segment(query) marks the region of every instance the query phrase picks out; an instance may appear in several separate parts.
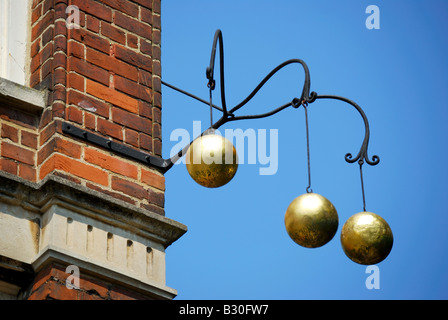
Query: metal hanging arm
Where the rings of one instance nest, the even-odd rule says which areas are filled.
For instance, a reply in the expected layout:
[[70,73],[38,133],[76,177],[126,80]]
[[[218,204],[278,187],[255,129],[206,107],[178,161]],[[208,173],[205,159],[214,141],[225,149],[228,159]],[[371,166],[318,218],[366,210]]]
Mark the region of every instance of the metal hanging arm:
[[[162,84],[170,88],[205,104],[210,107],[222,112],[222,116],[205,131],[201,135],[205,134],[209,129],[217,129],[228,122],[240,120],[260,119],[274,115],[291,106],[297,108],[303,105],[315,102],[318,99],[332,99],[344,101],[356,108],[363,118],[365,126],[365,136],[360,150],[355,158],[350,152],[345,155],[345,160],[350,163],[358,162],[361,166],[365,162],[372,166],[379,163],[379,157],[374,155],[370,161],[367,152],[370,134],[369,125],[367,118],[363,110],[354,102],[346,98],[332,95],[319,95],[315,92],[310,92],[311,81],[310,80],[310,73],[307,65],[302,59],[291,59],[282,63],[269,72],[248,96],[238,104],[229,110],[227,108],[225,96],[224,67],[224,50],[222,32],[218,29],[215,33],[211,54],[210,63],[206,70],[206,74],[208,81],[208,86],[211,91],[215,89],[216,83],[214,76],[214,71],[216,52],[219,43],[219,56],[221,100],[222,107],[217,106],[208,101],[165,82],[161,81]],[[300,98],[295,98],[288,102],[268,112],[254,115],[244,115],[236,116],[234,113],[240,109],[250,101],[269,80],[280,70],[291,64],[300,64],[304,70],[305,78]],[[144,152],[133,149],[123,144],[116,142],[112,143],[112,148],[121,154],[131,158],[154,166],[163,172],[167,171],[185,154],[193,140],[173,157],[166,159],[160,158]],[[71,134],[91,142],[110,149],[111,147],[111,142],[96,137],[94,133],[67,124],[65,133]]]
[[[365,126],[365,136],[360,150],[357,156],[353,158],[351,153],[345,154],[345,160],[350,163],[358,161],[361,166],[365,162],[371,165],[375,165],[379,163],[379,157],[374,155],[371,161],[368,157],[367,152],[370,133],[368,120],[363,110],[354,102],[349,99],[343,97],[332,95],[319,95],[315,92],[310,92],[311,82],[309,69],[306,63],[300,59],[290,59],[280,64],[271,71],[267,75],[244,100],[228,111],[225,96],[224,67],[224,51],[222,31],[218,29],[215,33],[211,53],[210,64],[206,70],[206,76],[209,81],[207,85],[211,90],[215,90],[216,82],[214,78],[214,73],[216,53],[218,42],[219,46],[220,83],[222,108],[212,105],[212,107],[222,112],[222,117],[210,127],[216,129],[228,122],[240,120],[255,119],[265,118],[275,114],[291,106],[297,108],[304,104],[312,103],[319,99],[333,99],[343,101],[353,106],[362,116]],[[283,68],[294,63],[300,64],[304,68],[305,77],[301,98],[295,98],[291,101],[271,111],[262,114],[235,116],[235,112],[239,110],[251,100],[267,82],[274,75]],[[177,154],[170,159],[165,160],[167,165],[166,171],[187,152],[189,145],[187,145]],[[210,105],[207,101],[164,82],[161,83],[173,89],[189,96],[205,104]],[[208,131],[206,130],[201,135]]]
[[226,116],[228,115],[227,110],[225,97],[224,64],[224,57],[223,38],[221,30],[218,29],[215,33],[212,49],[209,68],[208,66],[206,72],[206,76],[209,81],[207,85],[211,90],[215,90],[214,69],[217,42],[219,41],[220,63],[220,77],[221,99],[223,115]]

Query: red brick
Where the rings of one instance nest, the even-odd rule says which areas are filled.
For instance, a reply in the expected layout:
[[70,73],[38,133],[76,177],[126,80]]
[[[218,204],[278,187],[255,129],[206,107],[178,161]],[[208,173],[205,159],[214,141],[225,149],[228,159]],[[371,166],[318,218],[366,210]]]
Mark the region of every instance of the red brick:
[[101,26],[101,33],[102,35],[107,37],[110,39],[125,45],[126,43],[126,36],[125,32],[118,28],[113,26],[108,23],[102,21]]
[[161,93],[161,85],[162,87],[161,82],[161,78],[159,77],[153,77],[152,80],[152,87],[154,92],[158,92]]
[[139,115],[141,116],[148,117],[146,118],[152,119],[152,108],[151,104],[140,100],[139,103]]
[[33,88],[37,86],[40,82],[41,79],[40,75],[41,75],[40,71],[42,70],[38,69],[36,71],[31,74],[30,81],[30,87]]
[[109,112],[110,106],[106,103],[105,103],[81,93],[77,92],[73,90],[68,90],[68,103],[76,105],[79,107],[104,117],[109,117]]
[[89,129],[96,130],[96,117],[92,114],[88,113],[90,112],[85,112],[84,117],[85,117],[84,122],[85,127]]
[[66,69],[67,59],[66,55],[64,53],[60,52],[53,54],[53,66],[55,69],[59,67]]
[[152,9],[154,13],[156,13],[160,14],[161,12],[161,0],[153,0],[153,5]]
[[142,7],[141,10],[141,19],[142,21],[147,23],[151,25],[152,25],[152,15],[153,17],[152,11],[146,8]]
[[76,4],[83,11],[88,14],[90,14],[100,19],[110,22],[112,21],[112,10],[109,8],[95,1],[91,0],[84,0],[82,1],[77,1]]
[[163,216],[165,215],[165,213],[164,209],[158,206],[153,204],[149,204],[141,203],[140,206],[142,208],[149,211],[159,214]]
[[105,85],[109,85],[109,72],[94,65],[86,61],[84,61],[74,57],[70,57],[69,62],[70,70],[74,71],[91,79],[99,82]]
[[154,92],[153,95],[153,103],[154,107],[156,107],[161,108],[162,104],[161,106],[161,93],[158,92]]
[[149,9],[152,9],[152,4],[153,0],[133,0],[133,2],[135,2]]
[[37,154],[37,165],[39,165],[43,162],[54,152],[55,148],[55,139],[53,139],[48,142],[48,143],[41,147]]
[[153,142],[154,146],[154,150],[153,151],[155,155],[161,156],[162,154],[162,142],[159,140],[154,140]]
[[31,39],[32,41],[36,39],[42,34],[45,29],[53,23],[54,23],[54,11],[48,11],[43,18],[40,19],[33,27],[31,33]]
[[[42,1],[43,3],[43,0],[33,0],[32,3],[32,7],[33,9],[37,7],[37,6],[41,4]],[[134,1],[137,2],[139,1]]]
[[65,87],[66,86],[67,76],[66,70],[62,69],[63,68],[59,68],[53,71],[54,77],[54,84],[57,85],[61,85]]
[[[53,102],[56,101],[63,103],[67,102],[66,101],[66,90],[65,86],[55,83],[55,85],[53,89]],[[54,117],[58,114],[59,117],[61,113],[60,113],[53,111],[53,115]]]
[[81,59],[84,59],[85,55],[85,46],[82,44],[76,41],[70,40],[69,42],[68,40],[67,51],[67,55],[70,56],[74,56]]
[[107,284],[100,280],[91,278],[84,275],[84,276],[80,277],[79,288],[85,291],[87,291],[94,292],[101,297],[106,298],[108,294],[109,289]]
[[109,191],[95,185],[88,183],[86,185],[87,187],[102,193],[117,199],[131,204],[134,205],[136,204],[136,201],[131,199],[131,198],[120,193]]
[[87,80],[86,87],[86,92],[98,98],[102,99],[128,111],[136,113],[138,112],[138,101],[126,95],[108,87],[103,86],[93,81]]
[[152,24],[153,28],[159,29],[160,31],[161,27],[161,16],[159,15],[154,15],[153,13],[152,20]]
[[72,73],[69,73],[67,78],[68,82],[67,84],[68,88],[71,88],[76,89],[82,92],[86,91],[85,90],[85,86],[84,81],[85,83],[85,78],[75,73],[71,72]]
[[135,129],[135,130],[149,134],[151,134],[152,128],[152,122],[148,119],[142,118],[135,114],[116,108],[112,108],[112,120],[117,123],[121,124],[129,128]]
[[155,139],[161,139],[161,127],[159,123],[153,123],[153,128],[152,137]]
[[114,44],[113,47],[113,51],[115,55],[115,57],[121,60],[138,67],[146,70],[150,72],[152,72],[152,59],[144,55],[140,54],[116,44]]
[[153,15],[152,20],[152,24],[153,28],[159,29],[160,31],[161,27],[161,16],[159,15]]
[[[60,20],[55,22],[55,34],[57,35],[61,35],[67,37],[67,28],[66,21],[64,20]],[[81,27],[83,24],[83,20],[80,21]],[[80,16],[82,20],[83,14],[83,13],[82,12]]]
[[156,60],[153,60],[152,71],[153,74],[160,77],[161,75],[161,65],[160,61]]
[[51,294],[54,290],[55,283],[54,281],[50,281],[47,283],[45,283],[39,287],[38,287],[32,292],[28,298],[28,300],[48,300],[52,297],[50,297]]
[[21,133],[21,144],[29,147],[35,149],[37,149],[37,134],[22,130]]
[[4,157],[19,161],[20,162],[31,165],[34,165],[34,152],[31,151],[26,149],[19,146],[13,145],[5,141],[2,141],[1,146],[1,155]]
[[52,106],[53,118],[57,118],[57,117],[61,118],[65,118],[65,114],[66,106],[65,102],[59,101],[55,102],[53,102]]
[[22,112],[17,111],[15,108],[12,108],[5,104],[0,103],[0,118],[21,126],[32,129],[34,130],[38,124],[37,120],[33,115]]
[[102,2],[113,8],[119,10],[117,11],[123,12],[131,16],[138,16],[138,14],[139,10],[137,5],[127,0],[99,0]]
[[37,165],[39,165],[49,157],[52,153],[57,152],[64,154],[73,158],[80,159],[81,155],[82,149],[81,145],[59,137],[55,137],[55,138],[51,140],[46,144],[38,151],[37,158]]
[[149,42],[142,39],[141,38],[140,45],[140,51],[144,54],[152,56],[152,44]]
[[100,27],[100,21],[96,18],[90,15],[87,15],[87,29],[96,33],[99,33]]
[[37,5],[32,11],[31,19],[31,23],[32,25],[39,19],[42,14],[42,5]]
[[125,142],[132,145],[136,147],[139,147],[139,135],[136,131],[129,129],[126,128],[125,131]]
[[119,178],[120,177],[113,176],[112,179],[112,188],[117,191],[120,191],[126,194],[137,198],[142,199],[146,198],[148,194],[147,190],[141,186],[133,182]]
[[138,80],[139,84],[141,84],[148,87],[152,87],[152,74],[144,70],[139,70],[138,76]]
[[160,30],[154,29],[153,32],[152,41],[153,45],[157,45],[160,46],[161,42],[161,34]]
[[16,144],[19,140],[19,136],[18,134],[19,130],[17,128],[10,126],[5,123],[3,123],[1,129],[1,137],[4,138],[10,139],[12,142],[16,142]]
[[152,152],[153,150],[153,142],[152,137],[142,133],[140,133],[139,142],[140,140],[140,148],[143,149],[147,150]]
[[65,138],[56,137],[54,140],[55,140],[54,151],[57,152],[62,153],[73,158],[80,159],[82,150],[82,146]]
[[43,12],[46,12],[54,8],[55,1],[49,0],[45,0],[43,3]]
[[[78,300],[78,295],[79,291],[75,289],[70,289],[66,287],[65,281],[64,282],[63,280],[63,284],[52,280],[50,282],[52,285],[48,295],[49,298],[60,300]],[[44,286],[47,285],[46,283]],[[67,277],[65,277],[65,280]]]
[[151,189],[149,189],[148,192],[148,200],[149,202],[159,206],[162,207],[164,207],[164,203],[165,201],[164,196],[164,192],[157,192]]
[[161,123],[161,110],[159,108],[153,107],[152,109],[153,115],[152,119],[156,122]]
[[92,63],[104,69],[125,77],[131,80],[137,81],[138,77],[138,72],[137,68],[115,58],[110,56],[88,48],[87,53],[87,60]]
[[18,175],[23,178],[29,181],[36,182],[36,169],[31,166],[24,164],[20,163],[19,166]]
[[153,45],[152,48],[152,55],[151,55],[154,60],[160,60],[161,58],[161,50],[160,46]]
[[137,20],[131,18],[119,12],[116,12],[115,15],[114,23],[119,26],[146,39],[151,39],[152,37],[152,28],[146,24],[142,23]]
[[35,57],[39,52],[41,48],[40,42],[40,38],[39,40],[34,41],[32,45],[31,44],[31,48],[30,52],[31,50],[30,54],[31,52],[31,58]]
[[49,264],[38,272],[35,277],[32,284],[30,289],[31,291],[32,292],[39,288],[44,284],[59,271],[62,267],[58,265],[50,264]]
[[52,174],[55,176],[61,177],[62,178],[68,180],[77,184],[81,184],[81,180],[70,175],[62,173],[63,172],[54,171]]
[[55,134],[56,130],[56,126],[55,122],[53,122],[40,131],[40,136],[39,141],[41,147],[44,144]]
[[133,179],[137,179],[138,171],[137,167],[133,164],[124,161],[115,156],[111,156],[104,153],[105,152],[100,152],[94,149],[86,148],[84,158],[88,162],[97,165],[105,169],[113,172]]
[[48,59],[41,67],[41,75],[43,79],[49,75],[53,72],[53,61],[52,59]]
[[71,106],[69,107],[67,107],[67,120],[75,122],[79,124],[82,124],[83,122],[83,114],[81,110],[75,107]]
[[132,48],[137,49],[138,47],[138,37],[132,34],[128,33],[127,36],[127,45]]
[[140,85],[135,82],[119,76],[118,75],[114,77],[114,85],[115,89],[130,95],[137,98],[141,99],[145,101],[151,101],[152,97],[150,89]]
[[116,124],[98,117],[97,122],[97,128],[98,132],[111,137],[121,140],[123,140],[123,137],[122,126]]
[[45,47],[47,43],[48,43],[54,39],[54,27],[49,27],[43,32],[42,37],[42,46]]
[[65,36],[55,36],[54,41],[54,51],[56,52],[58,51],[67,52],[67,40]]
[[142,168],[141,171],[141,182],[154,187],[160,190],[164,191],[165,189],[165,177],[162,175],[153,172]]
[[17,175],[17,173],[18,167],[17,162],[14,161],[9,159],[1,158],[0,161],[0,170],[16,175]]
[[109,53],[110,49],[110,44],[108,40],[99,36],[98,35],[87,30],[83,29],[79,28],[81,29],[73,29],[72,35],[73,39],[86,45],[92,48],[96,49],[105,53]]
[[108,173],[103,170],[97,168],[92,166],[73,159],[67,157],[60,154],[55,154],[50,158],[44,162],[40,169],[40,173],[39,178],[42,179],[54,170],[60,170],[66,173],[72,174],[76,176],[90,181],[104,186],[108,186]]

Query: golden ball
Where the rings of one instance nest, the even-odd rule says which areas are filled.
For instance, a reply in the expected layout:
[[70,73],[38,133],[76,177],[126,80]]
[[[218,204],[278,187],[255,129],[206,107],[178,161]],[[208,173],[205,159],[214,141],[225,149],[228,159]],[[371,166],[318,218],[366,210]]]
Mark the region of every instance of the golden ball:
[[341,233],[341,244],[346,255],[354,262],[364,265],[369,265],[376,264],[384,260],[389,254],[393,245],[393,235],[390,227],[386,221],[380,216],[371,212],[360,212],[350,217],[343,226]]
[[199,184],[205,187],[212,188],[220,187],[228,183],[235,176],[238,166],[238,158],[236,150],[232,143],[228,139],[216,134],[205,134],[192,142],[186,154],[186,167],[191,177]]
[[331,202],[321,195],[314,193],[306,193],[294,199],[288,207],[285,216],[285,225],[288,234],[294,242],[304,247],[311,248],[321,247],[330,241],[334,236],[338,228],[339,221],[337,211]]

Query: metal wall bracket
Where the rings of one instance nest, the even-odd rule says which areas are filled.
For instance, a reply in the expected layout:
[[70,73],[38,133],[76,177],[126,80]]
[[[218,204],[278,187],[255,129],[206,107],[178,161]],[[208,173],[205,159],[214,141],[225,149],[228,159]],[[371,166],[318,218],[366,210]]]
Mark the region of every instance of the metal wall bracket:
[[162,158],[154,156],[150,154],[143,152],[137,150],[120,143],[113,141],[94,133],[77,127],[69,123],[63,122],[62,125],[62,129],[63,133],[64,133],[83,140],[129,158],[138,161],[147,165],[151,165],[159,169],[164,173],[167,169],[168,165],[167,161]]

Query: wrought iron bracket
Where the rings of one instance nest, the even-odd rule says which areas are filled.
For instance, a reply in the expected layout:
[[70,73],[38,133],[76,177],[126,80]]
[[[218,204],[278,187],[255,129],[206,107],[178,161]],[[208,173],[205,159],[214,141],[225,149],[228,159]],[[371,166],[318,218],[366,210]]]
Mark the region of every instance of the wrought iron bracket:
[[[359,112],[363,119],[365,126],[365,136],[361,148],[356,157],[349,153],[345,154],[345,159],[349,164],[357,161],[361,167],[364,163],[374,166],[379,163],[380,159],[376,154],[370,160],[367,152],[370,135],[370,130],[368,120],[364,112],[360,106],[353,101],[344,97],[333,95],[318,95],[315,91],[310,92],[311,82],[309,69],[306,63],[300,59],[293,59],[285,61],[273,69],[256,87],[244,100],[229,110],[226,104],[225,93],[223,39],[222,32],[218,29],[215,33],[212,49],[210,63],[206,70],[206,74],[208,81],[207,85],[211,91],[215,89],[216,83],[214,76],[215,57],[218,43],[220,54],[220,73],[221,107],[214,105],[211,100],[207,101],[163,81],[162,84],[174,90],[186,95],[222,112],[222,117],[201,134],[202,135],[210,129],[217,129],[226,123],[234,121],[265,118],[273,115],[291,106],[295,108],[313,103],[318,99],[330,99],[343,101],[353,106]],[[262,114],[237,116],[235,113],[250,101],[266,83],[272,77],[280,70],[291,64],[300,64],[304,70],[305,76],[302,92],[300,98],[294,98],[290,101],[271,111]],[[189,144],[175,155],[167,160],[167,170],[185,154],[189,146]]]
[[[219,110],[222,114],[221,118],[204,131],[201,135],[205,134],[209,129],[217,129],[226,123],[234,121],[265,118],[276,114],[289,107],[298,108],[301,106],[307,106],[319,99],[330,99],[343,101],[351,105],[359,112],[363,119],[365,126],[365,134],[363,142],[359,152],[355,157],[350,153],[345,154],[345,159],[349,164],[358,161],[361,168],[364,163],[374,166],[378,164],[380,160],[376,154],[370,160],[367,152],[370,134],[368,119],[360,106],[354,102],[346,98],[333,95],[319,95],[315,92],[310,92],[311,83],[309,70],[307,65],[302,59],[294,59],[288,60],[282,63],[269,72],[265,77],[245,99],[231,109],[227,108],[225,96],[224,69],[224,62],[223,39],[222,33],[219,29],[215,32],[210,61],[210,65],[206,68],[207,85],[210,90],[210,101],[207,101],[163,81],[161,82],[163,85],[199,101],[214,109]],[[269,79],[275,75],[278,71],[291,64],[300,64],[303,69],[305,77],[301,95],[300,98],[295,97],[290,101],[268,112],[255,115],[244,115],[238,116],[234,114],[250,101],[266,83]],[[121,155],[152,166],[160,170],[164,173],[170,169],[186,152],[194,139],[186,146],[171,158],[165,159],[143,152],[137,150],[119,142],[113,141],[99,135],[64,122],[62,128],[65,133],[99,146]],[[220,54],[219,56],[221,101],[221,107],[214,105],[211,100],[211,94],[216,86],[216,82],[214,78],[215,57],[218,43]]]

